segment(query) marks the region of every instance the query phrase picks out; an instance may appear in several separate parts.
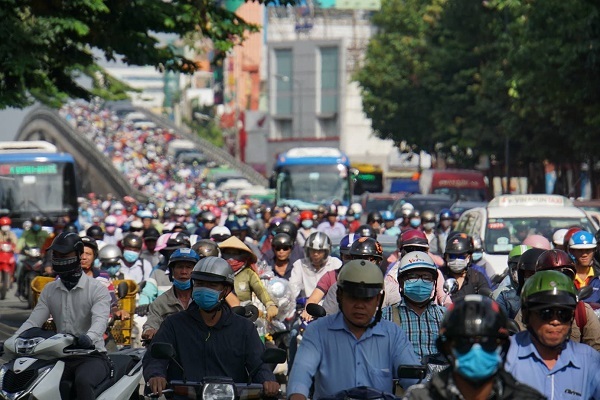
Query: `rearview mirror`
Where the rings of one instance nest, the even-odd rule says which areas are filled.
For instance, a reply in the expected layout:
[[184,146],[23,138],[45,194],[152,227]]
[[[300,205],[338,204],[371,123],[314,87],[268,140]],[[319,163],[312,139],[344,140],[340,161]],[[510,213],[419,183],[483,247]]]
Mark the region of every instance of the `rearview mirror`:
[[150,350],[152,357],[159,359],[171,359],[175,357],[176,353],[174,347],[169,343],[162,343],[158,342],[153,344],[152,342]]
[[443,291],[448,294],[453,294],[457,292],[458,290],[458,284],[455,278],[448,278],[444,283],[443,287]]
[[127,283],[128,282],[120,282],[117,288],[117,296],[120,300],[121,299],[125,298],[129,291],[129,287]]
[[398,368],[398,378],[403,379],[413,379],[422,380],[426,377],[427,373],[427,366],[423,365],[400,365]]
[[266,348],[260,359],[265,363],[270,364],[279,364],[285,362],[287,359],[287,353],[285,350],[278,348]]
[[583,300],[588,298],[592,295],[593,291],[593,287],[588,285],[578,290],[578,300]]
[[306,305],[306,309],[307,313],[315,318],[320,318],[326,316],[326,312],[324,308],[320,305],[315,303],[310,303]]

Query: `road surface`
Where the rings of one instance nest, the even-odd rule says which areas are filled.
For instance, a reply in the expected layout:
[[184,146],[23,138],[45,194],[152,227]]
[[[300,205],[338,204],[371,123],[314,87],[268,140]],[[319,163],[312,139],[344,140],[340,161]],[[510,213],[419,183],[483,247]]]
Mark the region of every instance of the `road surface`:
[[[16,286],[14,284],[13,287],[9,292],[4,300],[0,300],[0,342],[2,342],[12,335],[21,324],[26,320],[29,315],[31,310],[27,310],[27,303],[18,299],[15,295]],[[0,356],[0,363],[4,363],[6,360]]]

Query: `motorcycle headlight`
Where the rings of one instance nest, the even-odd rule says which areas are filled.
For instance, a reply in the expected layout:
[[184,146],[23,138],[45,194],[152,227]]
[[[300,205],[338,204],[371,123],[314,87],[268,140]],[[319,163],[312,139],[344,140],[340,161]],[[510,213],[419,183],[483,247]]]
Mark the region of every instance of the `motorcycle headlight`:
[[44,338],[33,338],[29,339],[17,338],[15,342],[15,349],[17,354],[31,354],[36,346],[41,342],[45,340]]
[[235,388],[233,384],[229,383],[206,383],[202,389],[202,399],[207,400],[235,400]]

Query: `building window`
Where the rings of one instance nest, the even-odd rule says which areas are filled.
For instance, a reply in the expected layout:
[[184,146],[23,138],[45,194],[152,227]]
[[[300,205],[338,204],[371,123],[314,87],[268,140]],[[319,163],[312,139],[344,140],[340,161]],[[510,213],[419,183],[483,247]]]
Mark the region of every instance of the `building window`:
[[320,114],[333,114],[338,112],[339,71],[339,62],[338,47],[324,47],[320,49],[320,58],[321,64],[320,66],[321,74],[320,78],[321,84]]
[[289,77],[286,79],[274,79],[276,89],[275,94],[276,115],[292,116],[293,98],[293,80],[289,78],[292,77],[293,70],[292,69],[293,59],[291,49],[279,49],[275,51],[275,75],[279,77]]
[[290,119],[279,119],[275,121],[276,133],[276,138],[279,139],[284,139],[291,138],[293,137],[292,128],[292,120]]
[[319,124],[320,137],[325,138],[339,137],[340,135],[338,131],[337,122],[337,113],[332,116],[326,118],[322,117],[318,118]]

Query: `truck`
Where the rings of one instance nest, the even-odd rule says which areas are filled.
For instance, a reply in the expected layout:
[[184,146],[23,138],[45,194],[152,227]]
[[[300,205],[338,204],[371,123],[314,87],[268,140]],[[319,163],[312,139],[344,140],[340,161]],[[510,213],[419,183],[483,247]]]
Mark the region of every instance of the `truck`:
[[455,201],[463,200],[472,201],[485,201],[489,199],[487,179],[481,171],[473,170],[451,169],[426,169],[421,172],[419,180],[419,187],[422,194],[441,194],[448,195]]

